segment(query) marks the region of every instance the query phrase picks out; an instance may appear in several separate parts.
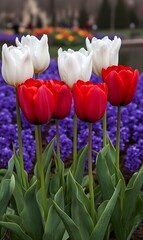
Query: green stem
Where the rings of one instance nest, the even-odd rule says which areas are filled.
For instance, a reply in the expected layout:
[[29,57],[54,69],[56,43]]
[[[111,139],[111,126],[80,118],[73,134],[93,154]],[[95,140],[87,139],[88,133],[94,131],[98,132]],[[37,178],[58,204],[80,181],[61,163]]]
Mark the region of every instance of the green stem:
[[120,147],[120,127],[121,113],[121,108],[122,107],[118,106],[117,117],[117,125],[116,140],[116,166],[118,170],[119,168],[119,161]]
[[89,182],[89,189],[90,205],[91,217],[94,223],[95,221],[95,209],[94,196],[93,181],[92,165],[92,123],[89,123],[89,127],[88,142],[88,166]]
[[106,135],[107,129],[106,116],[106,110],[103,117],[103,147],[107,146],[106,145]]
[[77,117],[75,111],[74,114],[74,124],[73,135],[74,133],[73,138],[73,173],[75,173],[75,171],[77,163]]
[[38,79],[39,74],[37,73],[33,74],[35,75],[35,80]]
[[57,151],[57,164],[60,172],[61,168],[61,164],[60,160],[61,162],[60,149],[60,143],[59,130],[59,126],[58,119],[55,120],[56,126],[56,137]]
[[45,184],[44,173],[43,165],[42,154],[42,145],[41,134],[41,130],[40,125],[35,125],[35,132],[36,146],[36,150],[37,160],[38,168],[40,179],[40,184],[42,195],[42,204],[43,206],[44,214],[45,220],[47,215],[47,211],[46,194]]
[[18,93],[16,88],[16,110],[17,120],[18,136],[19,148],[19,152],[20,162],[19,160],[21,174],[22,182],[25,189],[27,188],[25,175],[24,168],[23,153],[22,141],[21,126],[20,111],[18,97]]

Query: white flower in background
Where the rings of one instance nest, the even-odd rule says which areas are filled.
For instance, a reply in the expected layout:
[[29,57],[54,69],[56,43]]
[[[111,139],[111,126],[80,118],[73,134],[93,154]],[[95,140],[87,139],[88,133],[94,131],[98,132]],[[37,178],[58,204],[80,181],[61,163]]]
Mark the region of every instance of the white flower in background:
[[83,48],[82,48],[78,51],[74,51],[71,49],[66,50],[68,51],[64,51],[60,48],[58,51],[58,68],[61,79],[63,81],[71,88],[72,88],[73,84],[78,80],[89,81],[91,76],[92,70],[92,51],[89,55],[88,52]]
[[97,75],[101,76],[102,67],[103,68],[107,69],[106,68],[113,65],[118,65],[118,60],[119,50],[121,46],[121,39],[116,36],[115,36],[113,40],[110,40],[107,36],[102,39],[98,39],[94,37],[92,38],[91,43],[87,37],[86,40],[86,46],[89,53],[93,51],[92,59],[93,63],[93,72]]
[[32,35],[33,36],[28,35],[21,38],[21,43],[17,37],[15,42],[17,46],[23,46],[27,45],[29,47],[32,60],[34,68],[34,73],[38,73],[42,72],[46,70],[50,63],[50,58],[48,42],[48,38],[46,34],[44,34],[40,40],[36,37]]
[[4,44],[2,47],[2,75],[5,82],[15,87],[20,84],[24,82],[29,78],[30,78],[33,76],[34,72],[32,61],[29,50],[29,48],[25,46],[26,47],[21,47],[9,46],[8,48],[7,44]]

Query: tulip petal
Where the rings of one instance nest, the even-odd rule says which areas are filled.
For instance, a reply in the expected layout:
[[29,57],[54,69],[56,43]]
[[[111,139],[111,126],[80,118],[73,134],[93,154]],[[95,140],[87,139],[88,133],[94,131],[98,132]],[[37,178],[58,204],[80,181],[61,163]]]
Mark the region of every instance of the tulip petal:
[[116,71],[111,71],[106,77],[104,80],[108,87],[108,100],[113,106],[117,106],[122,105],[125,94],[124,83],[122,79]]
[[84,101],[85,97],[78,87],[78,85],[76,84],[74,84],[73,89],[74,105],[75,111],[79,119],[84,120],[85,120],[85,116],[84,105]]
[[57,93],[58,94],[54,94],[55,99],[54,116],[58,119],[62,119],[68,116],[69,112],[70,114],[72,99],[72,95],[70,89],[65,85],[61,87]]
[[34,123],[35,119],[34,105],[33,98],[29,92],[28,88],[24,85],[18,87],[18,93],[19,103],[23,113],[28,121],[31,123]]
[[53,114],[54,104],[54,100],[53,95],[49,89],[44,85],[42,85],[38,90],[36,95],[35,95],[33,99],[34,101],[34,109],[36,117],[37,124],[38,123],[43,124],[49,121]]
[[88,93],[86,97],[85,104],[85,109],[87,120],[90,122],[95,122],[102,118],[105,112],[107,100],[106,94],[99,88],[97,86],[93,86]]

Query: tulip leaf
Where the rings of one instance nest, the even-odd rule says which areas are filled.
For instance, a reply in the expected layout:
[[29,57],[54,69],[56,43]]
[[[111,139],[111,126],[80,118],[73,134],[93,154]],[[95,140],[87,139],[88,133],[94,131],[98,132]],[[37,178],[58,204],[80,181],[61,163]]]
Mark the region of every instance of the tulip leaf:
[[19,240],[34,240],[29,236],[28,236],[22,228],[16,223],[12,222],[8,222],[0,221],[0,226],[5,228],[9,230],[9,231],[13,233],[19,237]]
[[42,155],[42,157],[44,164],[44,170],[46,174],[46,172],[48,167],[51,161],[51,159],[53,152],[53,147],[55,139],[55,136],[48,144],[44,151]]
[[40,211],[36,198],[36,194],[37,182],[35,182],[26,192],[24,198],[24,205],[23,210],[20,215],[23,221],[23,225],[26,232],[31,236],[33,240],[41,240],[42,238],[43,232],[42,221]]
[[50,197],[49,190],[50,183],[51,173],[51,166],[52,162],[50,162],[46,172],[45,179],[46,193],[47,196]]
[[[87,196],[83,192],[79,186],[79,184],[77,183],[70,172],[68,178],[68,186],[71,193],[71,217],[72,219],[78,227],[82,237],[82,240],[86,240],[90,238],[89,237],[93,229],[94,225],[91,217],[89,213],[86,208],[86,207],[89,208]],[[78,188],[77,185],[78,184]],[[79,190],[80,188],[80,192]]]
[[120,181],[117,186],[111,198],[108,202],[106,206],[97,223],[93,231],[89,240],[93,240],[98,239],[103,240],[105,236],[106,231],[108,227],[110,219],[114,210],[116,204],[117,198],[118,200],[119,193],[121,189],[121,181]]
[[71,240],[82,240],[82,238],[78,227],[71,218],[67,215],[65,211],[63,211],[54,201],[54,206],[58,214],[63,222],[68,233]]
[[[143,184],[143,165],[138,172],[133,175],[128,184],[127,188],[125,192],[125,195],[123,205],[123,214],[124,212],[123,220],[124,224],[127,224],[131,218],[136,206],[137,200],[139,196],[141,188]],[[142,210],[142,209],[143,208],[139,209]]]
[[[102,196],[104,200],[109,200],[112,196],[114,192],[113,176],[110,175],[110,173],[107,162],[106,161],[106,154],[105,154],[108,148],[108,145],[107,145],[98,153],[96,161],[96,170],[97,176],[101,190]],[[116,234],[117,239],[124,239],[124,234],[123,227],[120,216],[121,216],[121,205],[120,198],[118,198],[115,208],[115,212],[113,212],[111,220],[114,230]],[[124,180],[123,182],[121,177],[121,192],[125,192],[123,191],[124,187]],[[117,175],[117,172],[115,168],[115,172]]]
[[130,218],[129,224],[127,230],[128,230],[127,235],[127,239],[130,240],[132,235],[137,227],[143,220],[143,199],[140,197],[139,196],[136,204],[136,209],[133,214],[132,217],[133,218]]
[[2,217],[5,212],[7,208],[8,204],[9,201],[12,196],[15,186],[15,179],[13,174],[10,179],[6,179],[2,180],[2,181],[0,185],[0,217],[1,215]]
[[83,175],[84,177],[85,165],[87,155],[87,151],[88,147],[86,145],[85,147],[81,149],[78,153],[77,158],[77,164],[75,172],[73,176],[74,176],[75,180],[81,184],[82,183]]
[[[55,240],[56,238],[58,239],[62,239],[63,234],[64,236],[65,228],[54,206],[52,204],[48,212],[48,216],[45,225],[45,231],[44,233],[43,240],[48,240],[46,239]],[[57,204],[60,208],[64,210],[64,200],[63,191],[62,187],[61,187],[55,196],[54,199]],[[59,227],[61,228],[59,230],[58,226]],[[56,232],[55,230],[56,228]],[[57,230],[58,229],[58,232]]]
[[[43,168],[44,166],[44,174],[46,175],[47,170],[51,161],[52,156],[53,152],[53,147],[55,138],[53,138],[47,145],[42,154],[43,166],[44,164]],[[37,163],[36,161],[34,168],[34,175],[39,179],[40,177],[39,176]]]
[[25,192],[21,185],[21,183],[20,183],[18,178],[16,174],[15,176],[15,187],[13,192],[13,196],[15,203],[14,207],[13,205],[14,210],[20,214],[23,209],[24,203],[24,194]]
[[50,190],[49,188],[51,196],[56,194],[59,189],[60,189],[61,185],[61,177],[59,173],[60,172],[56,172],[52,177],[50,183]]

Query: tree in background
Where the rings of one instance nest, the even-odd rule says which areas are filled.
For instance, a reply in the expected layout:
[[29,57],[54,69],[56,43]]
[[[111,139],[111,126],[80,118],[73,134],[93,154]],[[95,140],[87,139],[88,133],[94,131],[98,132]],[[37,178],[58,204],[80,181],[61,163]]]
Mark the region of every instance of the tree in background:
[[81,6],[83,7],[80,9],[78,20],[79,26],[81,28],[85,28],[88,22],[89,17],[86,9],[85,6]]
[[110,5],[108,1],[109,0],[103,0],[101,4],[100,11],[99,9],[99,14],[97,19],[97,23],[98,29],[109,29],[110,27],[110,18],[111,12]]
[[122,29],[129,28],[129,13],[127,5],[124,0],[118,0],[116,8],[115,19],[115,28],[118,29]]

